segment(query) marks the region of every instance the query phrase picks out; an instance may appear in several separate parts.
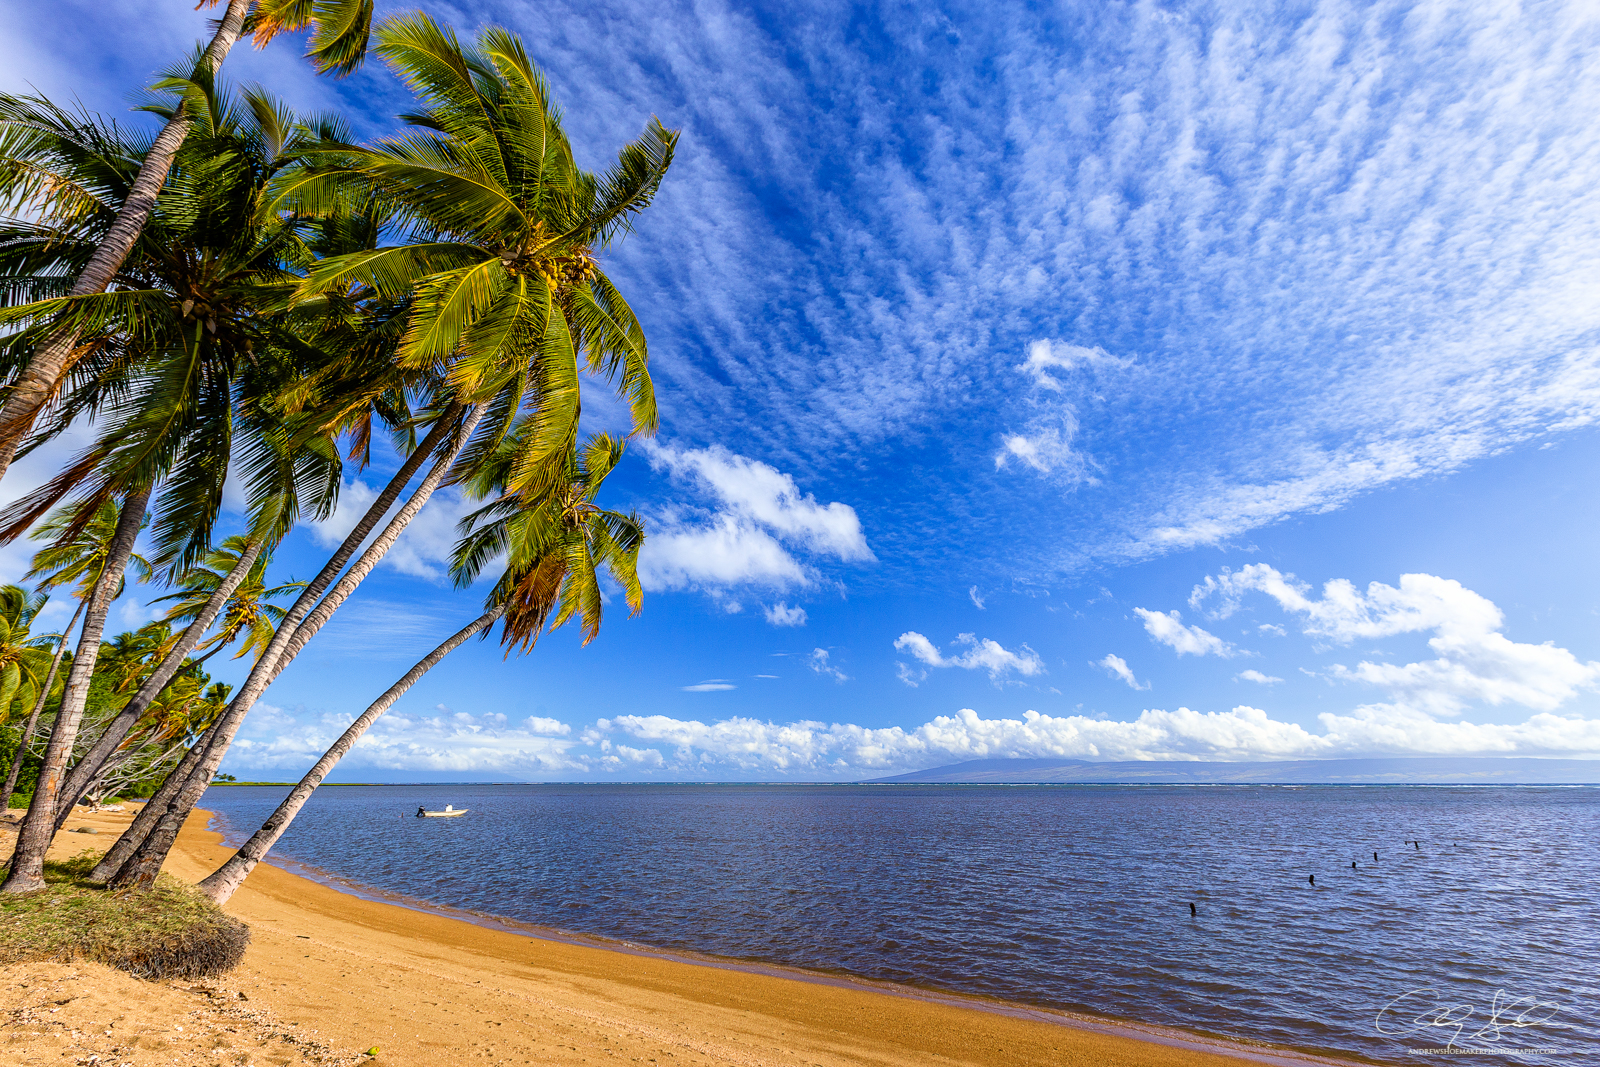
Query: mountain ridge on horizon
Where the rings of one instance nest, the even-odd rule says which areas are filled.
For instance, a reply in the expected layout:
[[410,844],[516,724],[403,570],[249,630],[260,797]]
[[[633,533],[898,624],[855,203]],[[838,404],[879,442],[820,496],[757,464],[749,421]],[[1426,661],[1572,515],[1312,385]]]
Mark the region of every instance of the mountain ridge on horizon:
[[1080,759],[996,759],[974,760],[898,775],[866,780],[868,784],[918,783],[987,784],[1479,784],[1513,785],[1600,784],[1600,760],[1527,757],[1383,757],[1308,760],[1230,762],[1216,761],[1121,761],[1099,762]]

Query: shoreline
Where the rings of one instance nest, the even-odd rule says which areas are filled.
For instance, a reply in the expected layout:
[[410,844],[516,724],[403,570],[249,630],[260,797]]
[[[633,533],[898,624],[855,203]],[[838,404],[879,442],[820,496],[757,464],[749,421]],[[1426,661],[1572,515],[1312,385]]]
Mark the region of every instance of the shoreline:
[[[324,1039],[353,1048],[380,1047],[382,1063],[589,1062],[601,1056],[651,1061],[766,1064],[990,1065],[1048,1063],[1175,1067],[1222,1067],[1250,1062],[1292,1067],[1374,1062],[988,998],[599,938],[403,897],[291,861],[261,864],[226,909],[251,925],[254,940],[240,968],[223,979]],[[165,870],[185,881],[196,882],[232,852],[206,810],[197,810],[185,827]],[[82,820],[114,833],[131,813],[102,813]],[[449,1033],[468,1023],[490,1029],[502,1044]],[[109,841],[73,839],[70,826],[56,842],[69,853]]]

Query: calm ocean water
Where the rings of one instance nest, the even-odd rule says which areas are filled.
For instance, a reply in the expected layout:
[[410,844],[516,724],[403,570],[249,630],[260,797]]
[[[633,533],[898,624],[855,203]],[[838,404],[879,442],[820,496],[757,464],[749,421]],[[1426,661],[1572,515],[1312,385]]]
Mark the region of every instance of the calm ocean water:
[[[664,947],[818,969],[1406,1063],[1462,1063],[1460,1055],[1419,1049],[1485,1049],[1471,1063],[1600,1064],[1600,788],[1303,787],[589,786],[338,787],[319,791],[282,841],[278,853],[382,890],[533,923]],[[276,787],[213,788],[203,801],[234,833],[252,831],[286,792]],[[448,803],[473,809],[464,819],[416,820],[411,812]]]

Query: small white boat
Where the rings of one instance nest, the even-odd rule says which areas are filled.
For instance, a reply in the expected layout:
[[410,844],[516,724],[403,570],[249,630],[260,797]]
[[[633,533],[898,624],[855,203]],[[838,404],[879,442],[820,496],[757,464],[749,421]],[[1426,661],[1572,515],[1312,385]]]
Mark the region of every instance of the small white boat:
[[454,809],[452,805],[447,805],[443,811],[432,811],[420,806],[417,812],[417,818],[434,818],[457,817],[467,814],[470,809]]

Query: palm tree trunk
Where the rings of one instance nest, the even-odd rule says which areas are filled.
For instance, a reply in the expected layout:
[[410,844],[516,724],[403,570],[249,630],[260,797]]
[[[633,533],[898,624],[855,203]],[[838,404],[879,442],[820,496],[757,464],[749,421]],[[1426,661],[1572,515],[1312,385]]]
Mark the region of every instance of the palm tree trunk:
[[0,886],[0,893],[30,892],[42,887],[43,858],[55,833],[56,802],[86,704],[90,682],[99,652],[106,616],[123,578],[152,490],[147,486],[131,491],[124,500],[117,526],[108,547],[106,561],[89,597],[83,628],[27,816],[23,821],[7,879]]
[[417,490],[380,534],[315,608],[293,631],[286,647],[271,668],[268,684],[281,673],[359,585],[393,545],[405,528],[431,497],[486,410],[488,405],[480,403],[470,409],[448,456],[437,462]]
[[195,742],[179,763],[168,775],[156,792],[147,800],[134,820],[86,877],[89,882],[104,884],[114,876],[141,845],[202,760],[216,729],[215,722]]
[[281,836],[327,774],[364,734],[368,728],[420,679],[449,653],[473,636],[487,629],[503,614],[504,608],[498,607],[485,614],[438,646],[364,711],[330,747],[252,837],[215,872],[200,883],[200,890],[220,905],[227,901]]
[[479,403],[469,410],[447,449],[443,450],[417,490],[312,614],[291,630],[289,624],[298,601],[252,670],[243,687],[220,718],[209,750],[139,848],[107,884],[120,888],[150,886],[188,816],[204,792],[253,703],[288,662],[306,643],[390,548],[436,488],[471,435],[488,404]]
[[94,745],[72,769],[63,785],[57,801],[56,826],[58,830],[80,797],[85,793],[105,762],[124,740],[142,715],[165,688],[253,566],[263,546],[261,540],[252,540],[237,563],[209,598],[201,614],[193,620],[177,643],[129,702],[108,725]]
[[[422,464],[448,436],[465,406],[459,403],[451,403],[444,411],[332,556],[291,607],[275,632],[273,640],[254,664],[247,683],[261,670],[263,661],[270,655],[276,656],[298,625],[387,511]],[[104,883],[117,874],[121,866],[143,843],[192,773],[203,755],[203,747],[197,744],[173,772],[92,872],[90,879]],[[207,738],[215,734],[219,725],[215,723],[208,731]]]
[[0,811],[8,809],[28,747],[32,740],[38,720],[47,701],[49,692],[56,677],[66,645],[85,607],[85,601],[80,600],[69,625],[64,630],[42,688],[24,727],[18,748],[13,758],[3,790],[0,794]]
[[[150,147],[114,221],[69,291],[73,297],[103,292],[124,263],[146,223],[190,125],[185,106],[181,104]],[[23,438],[30,432],[39,412],[53,397],[77,356],[76,334],[64,328],[54,333],[35,349],[27,365],[11,385],[0,413],[0,479],[4,476]],[[231,0],[201,63],[214,73],[239,37],[252,0]]]

